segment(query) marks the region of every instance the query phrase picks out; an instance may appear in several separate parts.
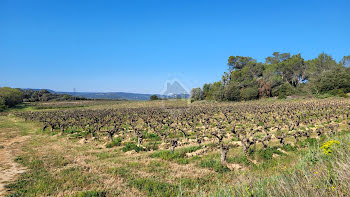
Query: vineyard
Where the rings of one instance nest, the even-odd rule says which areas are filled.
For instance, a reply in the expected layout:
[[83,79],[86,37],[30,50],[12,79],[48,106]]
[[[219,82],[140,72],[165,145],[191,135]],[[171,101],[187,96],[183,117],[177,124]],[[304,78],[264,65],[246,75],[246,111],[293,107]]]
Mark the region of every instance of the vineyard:
[[[24,120],[26,124],[35,123],[38,127],[37,132],[41,136],[55,137],[67,141],[77,147],[90,147],[91,152],[100,151],[95,159],[89,159],[91,163],[101,160],[105,160],[103,171],[118,177],[133,190],[128,190],[130,195],[167,196],[210,194],[214,191],[219,193],[224,186],[236,188],[223,191],[222,195],[274,195],[299,194],[289,190],[256,191],[254,187],[254,177],[279,174],[282,167],[294,170],[301,153],[305,154],[312,149],[323,151],[320,147],[328,141],[328,147],[323,147],[325,152],[323,156],[331,155],[331,148],[334,143],[329,140],[348,134],[350,130],[350,99],[331,99],[317,100],[311,99],[293,101],[261,101],[230,103],[189,103],[181,101],[130,102],[111,105],[105,104],[99,107],[82,106],[75,108],[15,112],[15,116]],[[323,193],[314,192],[313,194],[331,194],[332,190],[328,188],[337,182],[335,178],[331,183],[324,183]],[[98,188],[95,192],[99,195],[112,195],[111,190]],[[346,184],[342,186],[340,195],[349,192]],[[65,152],[62,159],[69,158],[70,152]],[[270,183],[264,183],[265,187],[269,187]],[[315,187],[309,190],[315,192]],[[317,160],[313,164],[317,166]],[[49,192],[48,195],[56,195]]]

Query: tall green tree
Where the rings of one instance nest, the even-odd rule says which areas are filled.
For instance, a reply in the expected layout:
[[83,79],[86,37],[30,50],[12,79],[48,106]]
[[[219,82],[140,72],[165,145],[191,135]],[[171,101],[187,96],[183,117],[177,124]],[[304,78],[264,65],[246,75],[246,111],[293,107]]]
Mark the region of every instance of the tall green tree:
[[202,92],[201,88],[197,87],[199,88],[193,88],[191,91],[191,95],[190,93],[191,99],[191,100],[195,101],[202,100],[203,98],[203,90]]
[[278,62],[277,70],[280,74],[282,78],[284,81],[289,83],[293,86],[295,87],[301,82],[307,79],[306,68],[304,61],[300,54],[297,54],[279,63]]
[[16,105],[23,102],[23,92],[21,90],[17,89],[15,89],[7,87],[2,87],[4,88],[0,88],[0,96],[4,102],[6,106],[11,107],[15,106]]
[[228,58],[228,62],[229,70],[232,71],[237,69],[241,69],[245,67],[243,66],[245,66],[250,62],[255,62],[257,61],[250,57],[236,56],[231,56]]

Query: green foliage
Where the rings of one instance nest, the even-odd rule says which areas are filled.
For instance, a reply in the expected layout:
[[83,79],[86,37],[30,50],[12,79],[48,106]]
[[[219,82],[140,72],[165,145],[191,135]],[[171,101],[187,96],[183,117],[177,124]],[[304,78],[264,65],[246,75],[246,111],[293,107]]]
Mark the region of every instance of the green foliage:
[[149,133],[145,132],[144,134],[144,138],[147,139],[151,140],[152,141],[157,141],[161,140],[160,136],[154,133]]
[[22,91],[24,95],[23,101],[28,102],[47,101],[58,101],[77,100],[88,100],[88,99],[81,97],[75,97],[70,95],[62,94],[56,94],[52,93],[47,90],[38,90],[24,89],[26,90],[22,90]]
[[233,83],[229,83],[224,89],[224,95],[225,99],[227,99],[229,101],[240,101],[241,99],[240,91],[239,86],[232,82]]
[[344,92],[344,89],[334,89],[328,93],[332,94],[330,95],[337,96],[345,98],[348,98],[347,94]]
[[246,100],[250,100],[257,99],[258,97],[258,89],[254,87],[248,87],[241,90],[241,95],[242,99]]
[[[26,156],[18,157],[14,160],[29,169],[25,173],[21,174],[15,182],[7,185],[6,186],[9,190],[14,191],[8,195],[11,196],[41,196],[39,195],[48,196],[57,196],[58,188],[62,188],[69,183],[73,188],[82,189],[86,184],[90,184],[96,181],[98,176],[90,174],[82,173],[82,169],[75,167],[65,168],[61,170],[53,175],[48,169],[53,167],[62,167],[61,164],[57,165],[46,165],[46,161],[40,160],[36,158],[30,158]],[[58,161],[51,164],[57,163],[63,163]]]
[[221,162],[213,159],[208,159],[204,160],[201,160],[200,165],[199,163],[200,167],[213,169],[216,172],[221,173],[228,172],[231,170],[226,166],[221,164]]
[[222,82],[214,82],[210,87],[208,94],[208,99],[214,99],[212,100],[222,101],[224,98],[224,94]]
[[334,95],[342,95],[345,93],[350,92],[350,68],[337,68],[337,69],[325,71],[316,77],[311,81],[311,84],[315,93],[330,93]]
[[302,141],[299,141],[298,143],[301,147],[305,147],[310,146],[308,147],[312,146],[310,147],[315,147],[318,143],[317,139],[313,138],[308,138]]
[[148,151],[154,150],[158,150],[159,148],[159,142],[149,142],[145,145],[145,149]]
[[1,97],[0,98],[0,112],[6,110],[7,108],[6,104],[5,103],[5,99]]
[[160,100],[160,98],[156,95],[151,95],[150,98],[151,102],[153,100]]
[[282,155],[283,155],[283,153],[279,151],[276,147],[270,148],[272,147],[268,147],[265,149],[261,149],[257,151],[257,156],[261,159],[265,160],[269,160],[273,158],[273,154]]
[[184,157],[186,157],[186,153],[190,153],[198,150],[202,147],[200,146],[193,146],[191,147],[190,147],[178,149],[173,152],[169,150],[163,150],[155,152],[150,155],[153,158],[160,158],[164,160],[173,161],[175,161],[180,164],[187,164],[189,161]]
[[227,162],[232,163],[237,163],[242,164],[246,166],[256,165],[250,161],[247,156],[243,155],[239,155],[239,156],[228,158],[227,157]]
[[123,152],[132,151],[130,150],[135,150],[136,152],[145,151],[147,150],[142,147],[137,146],[135,143],[127,143],[122,149]]
[[121,146],[122,138],[120,137],[116,137],[118,138],[114,138],[112,142],[106,144],[106,148],[111,148],[117,146]]
[[175,185],[167,183],[163,181],[158,181],[153,179],[145,178],[142,178],[138,179],[134,179],[129,182],[129,183],[131,186],[136,188],[147,193],[148,196],[166,196],[164,197],[171,196],[177,196],[178,192],[178,187]]
[[283,145],[282,149],[286,151],[296,151],[297,149],[298,148],[289,144],[284,144],[286,145]]
[[191,91],[191,100],[194,101],[202,100],[203,98],[203,91],[199,88],[193,88]]
[[277,98],[286,98],[286,96],[290,96],[290,95],[294,94],[295,91],[294,90],[293,86],[288,83],[285,83],[279,87],[277,91],[277,95],[274,95],[279,97]]
[[230,70],[241,69],[245,67],[248,63],[253,61],[254,63],[255,61],[254,59],[250,57],[236,56],[230,56],[228,59],[228,65]]
[[[207,100],[226,101],[252,100],[261,97],[275,96],[280,99],[284,99],[291,95],[302,96],[307,96],[315,93],[317,97],[321,94],[329,93],[334,96],[347,97],[346,93],[350,92],[350,63],[350,56],[346,56],[341,60],[339,64],[329,55],[322,53],[315,59],[304,61],[300,54],[292,55],[285,53],[274,52],[271,57],[267,57],[265,63],[258,62],[250,57],[234,56],[230,56],[228,60],[229,73],[225,72],[222,77],[222,81],[215,82],[212,84],[204,84],[203,89],[203,98]],[[263,85],[257,82],[264,81]]]
[[23,95],[22,91],[18,89],[14,89],[7,87],[2,87],[4,88],[0,88],[0,110],[3,110],[7,108],[8,107],[12,107],[20,103],[22,103],[23,99]]

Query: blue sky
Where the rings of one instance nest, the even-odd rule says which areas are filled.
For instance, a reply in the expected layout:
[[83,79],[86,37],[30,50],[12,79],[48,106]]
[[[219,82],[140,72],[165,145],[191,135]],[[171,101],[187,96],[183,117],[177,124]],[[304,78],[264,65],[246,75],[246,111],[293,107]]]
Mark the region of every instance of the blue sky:
[[227,58],[231,55],[251,56],[261,61],[275,51],[297,53],[301,53],[305,59],[313,58],[323,51],[331,55],[338,61],[345,55],[350,55],[350,1],[312,1],[241,1],[199,0],[146,0],[142,1],[128,0],[99,1],[95,0],[44,0],[40,1],[30,0],[0,0],[0,65],[1,71],[0,86],[27,88],[46,88],[61,91],[72,91],[74,87],[78,91],[117,91],[147,93],[161,93],[167,81],[177,80],[188,89],[221,79],[223,72],[227,70]]

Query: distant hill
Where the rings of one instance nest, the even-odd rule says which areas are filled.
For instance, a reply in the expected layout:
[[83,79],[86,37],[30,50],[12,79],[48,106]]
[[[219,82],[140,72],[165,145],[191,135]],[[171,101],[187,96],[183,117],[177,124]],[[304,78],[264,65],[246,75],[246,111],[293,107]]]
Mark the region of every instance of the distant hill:
[[[45,89],[52,93],[61,94],[66,94],[74,96],[87,98],[94,99],[109,99],[128,100],[149,100],[151,95],[154,95],[152,94],[130,93],[124,92],[57,92],[49,89]],[[168,99],[181,97],[182,98],[189,98],[189,94],[179,94],[167,95],[169,96],[164,95],[156,94],[158,97],[163,98],[170,98]],[[40,89],[31,89],[33,90],[42,90]],[[24,88],[26,89],[30,89],[31,88]]]

